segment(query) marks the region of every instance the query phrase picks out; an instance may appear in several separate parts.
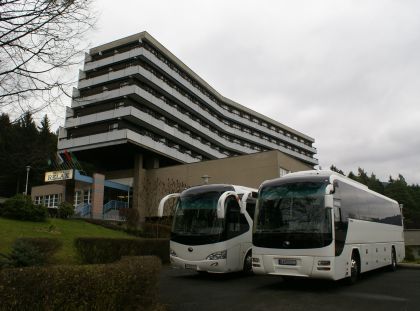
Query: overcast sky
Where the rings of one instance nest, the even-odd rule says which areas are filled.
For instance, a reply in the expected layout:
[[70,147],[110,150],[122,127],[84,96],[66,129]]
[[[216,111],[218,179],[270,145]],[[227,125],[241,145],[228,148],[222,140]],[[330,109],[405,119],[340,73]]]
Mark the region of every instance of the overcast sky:
[[243,1],[222,0],[200,1],[160,1],[98,0],[96,8],[100,15],[97,27],[90,39],[93,46],[146,30],[200,76],[224,96],[274,119],[314,138],[318,152],[317,157],[322,168],[329,168],[332,163],[347,173],[361,167],[385,180],[400,173],[411,183],[420,183],[420,1],[355,0],[307,1]]

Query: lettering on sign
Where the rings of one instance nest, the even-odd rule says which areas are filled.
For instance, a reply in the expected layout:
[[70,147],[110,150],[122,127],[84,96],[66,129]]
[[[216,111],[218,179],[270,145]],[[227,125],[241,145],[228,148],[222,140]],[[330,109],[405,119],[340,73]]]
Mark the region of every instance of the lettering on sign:
[[57,181],[61,180],[65,180],[72,179],[73,177],[73,170],[65,170],[61,171],[45,172],[45,182]]

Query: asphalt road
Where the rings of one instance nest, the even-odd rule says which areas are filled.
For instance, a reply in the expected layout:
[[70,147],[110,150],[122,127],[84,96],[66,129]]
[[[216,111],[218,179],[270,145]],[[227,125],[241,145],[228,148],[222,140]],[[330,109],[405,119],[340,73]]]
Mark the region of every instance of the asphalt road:
[[395,272],[380,270],[363,275],[357,284],[350,286],[346,285],[341,282],[334,282],[314,280],[284,280],[280,277],[268,276],[246,276],[239,274],[217,275],[204,275],[182,270],[175,270],[166,265],[161,272],[161,302],[168,306],[168,311],[213,311],[236,310],[240,311],[287,310],[332,310],[336,311],[349,310],[365,310],[369,311],[380,310],[420,310],[420,269],[411,269],[401,268]]

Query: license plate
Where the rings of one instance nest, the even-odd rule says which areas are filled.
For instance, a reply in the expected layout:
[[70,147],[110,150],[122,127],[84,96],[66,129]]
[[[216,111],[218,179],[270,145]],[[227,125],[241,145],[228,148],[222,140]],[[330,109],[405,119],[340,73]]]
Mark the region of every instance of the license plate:
[[286,265],[295,266],[297,263],[296,259],[290,259],[282,258],[278,260],[279,265]]
[[196,265],[186,264],[185,265],[185,269],[193,270],[197,270],[197,266]]

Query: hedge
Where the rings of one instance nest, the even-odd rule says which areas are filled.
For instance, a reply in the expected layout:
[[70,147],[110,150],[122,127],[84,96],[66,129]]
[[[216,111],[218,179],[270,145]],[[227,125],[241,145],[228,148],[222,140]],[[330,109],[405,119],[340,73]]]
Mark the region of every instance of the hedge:
[[99,238],[77,238],[75,241],[75,246],[80,258],[83,263],[92,264],[107,263],[114,262],[125,256],[140,256],[151,255],[159,257],[163,263],[169,263],[169,239],[121,239]]
[[158,303],[158,290],[160,266],[160,260],[155,257],[149,256],[147,257],[134,257],[124,258],[117,263],[105,265],[59,266],[44,268],[35,267],[15,269],[7,269],[0,271],[0,294],[1,310],[116,310],[164,310],[163,306]]
[[10,254],[3,254],[0,263],[0,267],[14,267],[37,266],[44,265],[52,261],[52,257],[61,246],[62,242],[57,239],[49,238],[41,238],[20,238],[16,239],[12,245],[12,250]]
[[420,246],[406,245],[405,248],[405,260],[410,262],[414,262],[420,259]]
[[19,194],[9,199],[1,206],[0,211],[0,216],[7,218],[12,219],[27,221],[35,221],[42,222],[46,221],[47,216],[48,212],[46,207],[42,205],[36,205],[32,202],[31,197],[25,195]]
[[134,236],[152,238],[170,238],[171,226],[155,222],[153,223],[145,223],[142,225],[142,229],[137,229],[126,225],[125,223],[108,220],[94,219],[84,219],[86,222],[105,227],[105,228],[122,231]]

